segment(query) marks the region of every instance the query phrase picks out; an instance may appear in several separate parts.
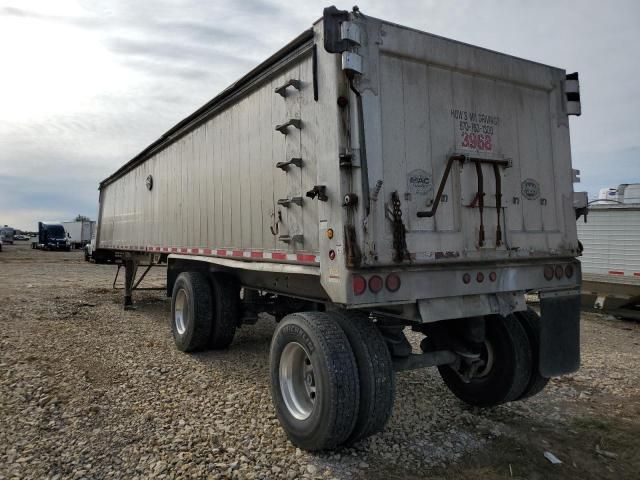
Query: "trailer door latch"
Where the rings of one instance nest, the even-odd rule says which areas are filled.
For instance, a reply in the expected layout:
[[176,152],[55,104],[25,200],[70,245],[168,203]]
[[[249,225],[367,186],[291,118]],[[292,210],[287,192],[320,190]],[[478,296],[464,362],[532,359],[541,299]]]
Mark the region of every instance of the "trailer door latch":
[[345,207],[356,207],[358,203],[358,198],[357,194],[353,193],[347,193],[344,197],[344,202],[342,206]]
[[326,194],[326,186],[322,185],[315,185],[312,189],[307,192],[306,191],[306,196],[312,199],[316,199],[316,196],[319,201],[326,201],[328,200],[328,196]]

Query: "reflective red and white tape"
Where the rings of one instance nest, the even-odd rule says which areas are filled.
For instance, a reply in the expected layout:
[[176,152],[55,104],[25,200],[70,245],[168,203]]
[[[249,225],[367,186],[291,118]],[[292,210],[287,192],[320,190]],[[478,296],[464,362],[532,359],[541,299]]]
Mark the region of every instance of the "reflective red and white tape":
[[632,272],[627,273],[623,271],[617,270],[610,270],[609,272],[608,270],[608,275],[617,276],[631,276],[640,277],[640,272],[636,272],[630,273]]
[[101,247],[118,250],[143,252],[162,253],[170,253],[200,255],[229,258],[241,260],[254,261],[282,261],[306,264],[318,264],[319,260],[318,255],[311,253],[289,253],[281,251],[274,251],[238,249],[220,249],[197,247],[179,247],[149,246],[119,245],[102,244]]

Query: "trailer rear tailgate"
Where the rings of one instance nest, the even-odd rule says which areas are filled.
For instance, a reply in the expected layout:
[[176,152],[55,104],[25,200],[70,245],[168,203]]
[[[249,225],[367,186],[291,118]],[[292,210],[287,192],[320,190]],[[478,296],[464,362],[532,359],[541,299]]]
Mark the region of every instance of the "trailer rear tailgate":
[[[361,86],[365,107],[364,116],[370,185],[383,181],[380,198],[373,206],[364,251],[376,244],[378,263],[393,263],[392,192],[398,192],[408,248],[413,262],[498,259],[517,256],[573,255],[576,249],[575,220],[572,208],[572,184],[568,124],[563,99],[564,71],[382,22],[369,22],[368,68]],[[453,155],[471,158],[478,161],[454,161],[449,176],[444,179],[447,162]],[[436,211],[433,216],[419,216],[418,212]],[[442,195],[437,206],[437,191],[442,183]]]

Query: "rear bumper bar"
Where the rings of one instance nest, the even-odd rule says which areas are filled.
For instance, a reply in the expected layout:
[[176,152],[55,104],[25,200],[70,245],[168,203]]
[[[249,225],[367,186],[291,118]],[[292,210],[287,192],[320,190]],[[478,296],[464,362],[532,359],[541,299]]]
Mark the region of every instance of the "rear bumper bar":
[[[355,295],[352,291],[348,291],[347,306],[351,308],[372,308],[405,304],[415,304],[420,300],[430,300],[493,294],[493,295],[517,292],[522,293],[530,291],[551,291],[579,288],[581,275],[580,264],[576,259],[563,258],[527,264],[508,264],[504,265],[486,264],[450,265],[442,266],[438,269],[419,269],[403,268],[391,269],[385,272],[375,271],[369,272],[362,270],[356,273],[367,280],[375,274],[384,277],[391,273],[398,275],[401,281],[401,287],[393,293],[383,288],[377,294],[368,289],[360,295]],[[545,266],[562,267],[563,273],[567,265],[573,265],[573,272],[570,278],[564,275],[547,280],[544,275]]]

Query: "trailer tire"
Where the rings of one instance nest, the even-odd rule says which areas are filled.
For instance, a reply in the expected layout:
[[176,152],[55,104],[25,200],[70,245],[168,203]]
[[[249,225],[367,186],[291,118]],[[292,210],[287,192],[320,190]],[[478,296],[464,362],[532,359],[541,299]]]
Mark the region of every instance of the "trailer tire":
[[182,272],[177,278],[173,288],[171,306],[172,314],[171,326],[175,344],[179,351],[190,352],[206,349],[211,333],[212,303],[211,288],[207,279],[203,274],[196,272]]
[[514,314],[525,330],[527,334],[531,348],[532,354],[532,370],[530,379],[528,384],[524,391],[518,399],[521,400],[531,397],[541,392],[546,386],[549,380],[541,375],[539,367],[540,337],[540,318],[538,314],[529,307],[526,311],[516,312]]
[[240,289],[234,278],[228,275],[220,274],[215,274],[211,276],[211,285],[213,304],[210,320],[211,324],[211,329],[209,339],[209,347],[213,349],[223,349],[228,347],[232,343],[239,320],[239,315]]
[[438,369],[443,380],[452,393],[465,402],[474,406],[489,407],[516,400],[523,394],[531,378],[532,364],[532,356],[530,343],[526,331],[519,321],[513,316],[503,317],[496,315],[486,316],[486,342],[487,370],[482,370],[466,384],[451,366],[439,366]]
[[278,323],[272,340],[270,352],[271,393],[277,416],[289,439],[298,447],[312,451],[335,448],[347,440],[354,429],[358,413],[359,401],[359,388],[358,371],[355,358],[347,337],[334,317],[324,312],[291,313]]
[[360,389],[358,414],[354,428],[346,443],[351,444],[374,434],[382,430],[392,413],[395,393],[395,374],[389,350],[381,333],[365,313],[336,311],[332,313],[347,337],[354,353],[358,370]]

